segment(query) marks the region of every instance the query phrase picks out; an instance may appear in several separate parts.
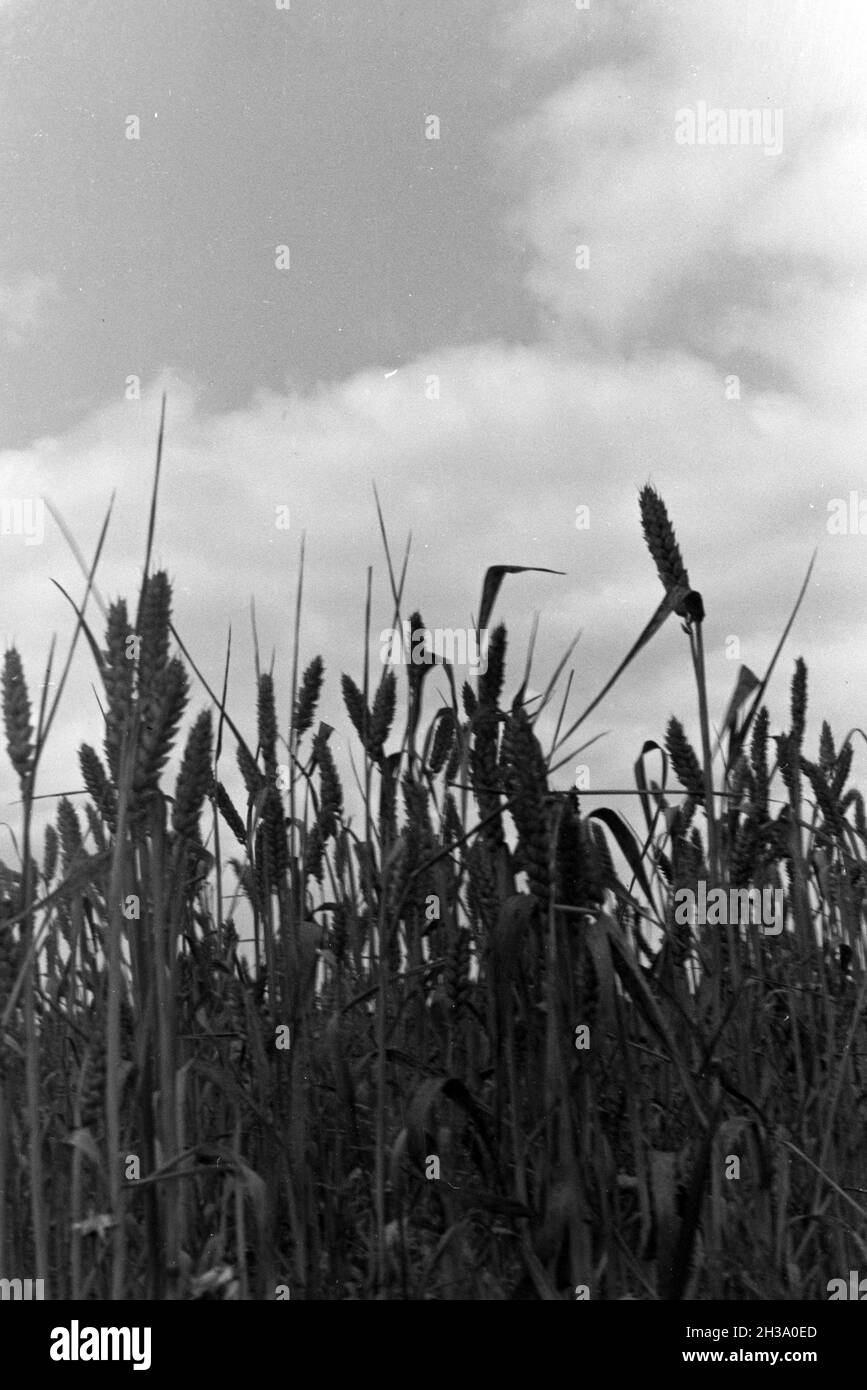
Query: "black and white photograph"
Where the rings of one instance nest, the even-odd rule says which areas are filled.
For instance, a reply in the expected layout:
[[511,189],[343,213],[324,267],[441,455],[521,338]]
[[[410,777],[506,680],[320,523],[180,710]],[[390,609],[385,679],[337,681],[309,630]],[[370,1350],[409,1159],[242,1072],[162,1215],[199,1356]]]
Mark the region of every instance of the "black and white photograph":
[[[830,0],[0,0],[0,1312],[48,1318],[27,1359],[53,1377],[111,1360],[160,1375],[179,1304],[285,1303],[251,1340],[309,1325],[291,1303],[569,1301],[575,1346],[605,1327],[611,1371],[638,1353],[628,1328],[657,1326],[666,1368],[696,1362],[823,1363],[827,1303],[867,1301],[867,2]],[[252,1312],[201,1310],[210,1327],[244,1329]]]

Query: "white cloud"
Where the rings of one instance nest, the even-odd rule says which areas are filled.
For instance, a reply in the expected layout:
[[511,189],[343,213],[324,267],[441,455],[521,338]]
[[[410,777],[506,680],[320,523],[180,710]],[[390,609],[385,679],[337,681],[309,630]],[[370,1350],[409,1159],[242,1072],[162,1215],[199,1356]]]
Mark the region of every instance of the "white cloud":
[[38,328],[49,305],[59,298],[59,288],[54,275],[40,276],[29,272],[16,276],[8,273],[0,276],[0,324],[7,335],[14,341]]
[[[578,74],[536,103],[501,134],[497,153],[516,190],[510,230],[529,247],[526,284],[556,324],[556,339],[570,351],[632,351],[674,343],[719,363],[760,350],[804,391],[823,381],[817,335],[834,358],[835,319],[844,309],[842,297],[865,286],[864,215],[867,210],[864,137],[867,130],[867,18],[861,6],[847,0],[821,19],[811,4],[753,4],[668,3],[647,16],[646,7],[622,4],[615,10],[621,26],[619,50],[613,51],[610,31],[587,24],[592,11],[564,16],[568,6],[534,0],[517,10],[509,36],[516,55],[534,51],[533,36],[549,57],[557,34]],[[701,104],[729,109],[780,109],[783,151],[770,159],[759,146],[682,146],[675,139],[675,112]],[[588,246],[587,267],[576,267],[576,248]],[[855,322],[856,343],[864,332]]]

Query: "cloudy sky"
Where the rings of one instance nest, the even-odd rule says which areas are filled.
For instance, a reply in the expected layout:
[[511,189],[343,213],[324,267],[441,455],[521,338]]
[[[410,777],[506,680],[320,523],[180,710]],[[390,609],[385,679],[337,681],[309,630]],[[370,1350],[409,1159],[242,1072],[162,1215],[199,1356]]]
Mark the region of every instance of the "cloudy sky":
[[[496,608],[511,632],[510,698],[519,684],[534,613],[540,614],[533,687],[540,690],[578,630],[570,715],[590,703],[662,597],[639,527],[638,488],[650,480],[666,499],[694,586],[703,592],[711,715],[721,718],[741,660],[762,674],[817,547],[814,577],[770,694],[773,729],[783,726],[794,656],[808,660],[813,718],[828,717],[838,737],[864,720],[866,539],[857,528],[867,445],[867,6],[860,0],[368,0],[59,0],[0,0],[0,501],[48,500],[90,559],[112,492],[116,502],[98,581],[105,598],[134,595],[141,570],[161,392],[169,397],[155,560],[173,577],[176,624],[209,680],[219,684],[229,624],[233,630],[232,714],[254,741],[250,599],[288,723],[294,599],[302,533],[307,553],[300,664],[321,652],[329,672],[321,712],[346,740],[338,674],[362,675],[366,567],[374,566],[374,638],[392,615],[372,488],[376,482],[394,551],[413,538],[405,598],[431,628],[468,625],[489,563],[545,566],[566,572],[509,577]],[[661,737],[672,712],[696,735],[696,702],[686,639],[672,619],[586,726],[591,787],[630,786],[643,739]],[[1,538],[0,642],[18,644],[36,695],[53,633],[65,653],[73,616],[52,578],[80,597],[84,580],[49,512],[40,544],[12,530]],[[80,787],[75,748],[100,737],[92,661],[82,646],[45,760],[42,793]],[[829,532],[829,506],[854,494],[856,522]],[[14,777],[3,759],[0,814],[16,824]]]

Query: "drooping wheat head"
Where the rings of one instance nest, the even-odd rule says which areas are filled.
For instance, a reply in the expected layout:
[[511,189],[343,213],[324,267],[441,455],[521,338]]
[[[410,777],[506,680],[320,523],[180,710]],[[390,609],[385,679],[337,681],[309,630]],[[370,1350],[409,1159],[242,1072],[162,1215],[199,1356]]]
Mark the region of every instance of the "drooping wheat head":
[[82,853],[82,834],[77,811],[69,799],[65,796],[60,798],[57,809],[57,822],[60,841],[62,869],[65,875]]
[[117,794],[96,751],[88,744],[82,744],[79,750],[79,764],[85,785],[98,813],[105,820],[113,834],[117,827]]
[[244,822],[221,781],[215,779],[211,784],[210,791],[223,818],[241,846],[245,848],[247,841],[247,834]]
[[298,693],[293,716],[293,729],[295,738],[299,739],[311,728],[319,700],[324,676],[324,664],[321,656],[315,656],[303,674]]

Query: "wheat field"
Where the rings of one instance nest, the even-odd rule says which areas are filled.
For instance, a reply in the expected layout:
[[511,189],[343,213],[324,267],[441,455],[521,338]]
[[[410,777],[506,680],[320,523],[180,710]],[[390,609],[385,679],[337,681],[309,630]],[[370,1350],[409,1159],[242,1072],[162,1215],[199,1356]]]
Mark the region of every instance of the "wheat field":
[[[91,616],[100,542],[78,604],[73,640],[89,644],[105,721],[78,750],[82,790],[61,798],[40,844],[32,831],[40,758],[65,684],[48,705],[52,652],[38,710],[16,648],[6,650],[1,684],[6,749],[22,793],[17,864],[3,867],[0,933],[0,1272],[43,1278],[49,1299],[251,1300],[824,1299],[829,1280],[857,1264],[867,1236],[865,1130],[864,800],[849,783],[854,744],[823,725],[818,750],[806,748],[807,665],[796,662],[788,710],[773,719],[764,698],[781,645],[763,676],[743,668],[728,712],[712,726],[704,682],[703,601],[691,584],[663,499],[644,487],[638,517],[661,583],[661,602],[624,661],[579,718],[568,716],[568,651],[540,697],[511,673],[505,625],[488,626],[504,579],[519,566],[488,570],[477,625],[490,633],[485,669],[459,687],[449,664],[428,651],[400,671],[373,662],[352,674],[299,652],[300,576],[291,690],[278,690],[268,670],[251,674],[257,743],[245,742],[223,692],[208,688],[172,618],[172,582],[151,564],[160,458],[140,593],[112,603],[101,629]],[[670,617],[682,624],[698,700],[639,752],[630,800],[588,811],[563,778],[580,726]],[[779,894],[780,922],[684,921],[679,900],[720,890]],[[363,815],[353,818],[330,735],[346,719],[353,730]],[[404,594],[385,538],[396,628],[404,621]],[[559,710],[553,744],[542,747],[540,714]],[[444,704],[430,696],[434,668],[452,694]],[[170,786],[164,770],[175,747],[183,756]]]

